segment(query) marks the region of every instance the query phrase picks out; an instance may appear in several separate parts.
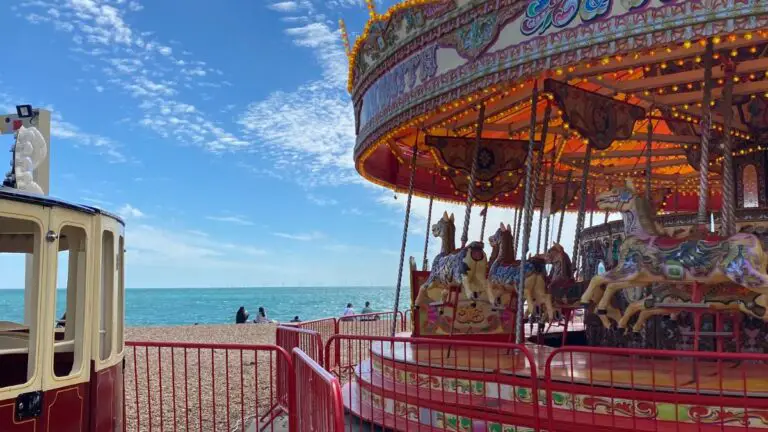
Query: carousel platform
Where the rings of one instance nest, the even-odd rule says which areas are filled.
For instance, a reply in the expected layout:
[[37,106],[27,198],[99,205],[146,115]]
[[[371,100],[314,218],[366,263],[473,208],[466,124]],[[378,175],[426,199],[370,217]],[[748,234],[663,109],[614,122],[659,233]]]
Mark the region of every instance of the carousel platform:
[[[683,358],[669,361],[590,354],[571,352],[556,355],[547,362],[557,348],[533,344],[525,345],[535,362],[532,366],[523,353],[497,349],[459,348],[448,354],[443,347],[406,343],[372,343],[370,358],[355,366],[353,378],[342,388],[346,409],[361,422],[369,422],[389,430],[479,430],[499,432],[532,430],[537,426],[543,430],[596,431],[641,430],[651,431],[668,430],[685,431],[722,430],[768,429],[768,366],[746,363],[699,363],[695,368]],[[538,387],[538,410],[534,404],[533,386]]]

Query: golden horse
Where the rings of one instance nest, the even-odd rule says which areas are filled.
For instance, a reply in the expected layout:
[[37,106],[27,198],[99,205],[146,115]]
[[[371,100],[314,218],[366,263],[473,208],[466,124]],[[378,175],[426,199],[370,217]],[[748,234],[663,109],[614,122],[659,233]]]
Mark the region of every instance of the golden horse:
[[[668,306],[690,304],[693,300],[692,292],[672,284],[661,284],[654,287],[652,294],[629,305],[618,324],[619,329],[626,329],[632,317],[636,315],[639,317],[632,328],[633,332],[639,332],[650,317],[661,315],[670,315],[674,321],[680,310]],[[708,286],[701,298],[701,303],[707,303],[709,311],[739,311],[749,316],[765,320],[768,305],[766,305],[766,296],[750,291],[744,292],[744,288],[727,284],[720,284],[713,286]]]
[[[663,235],[658,228],[648,202],[637,195],[631,181],[626,184],[598,195],[597,202],[600,209],[618,211],[623,213],[626,237],[620,248],[618,264],[610,271],[593,277],[581,300],[582,304],[597,303],[597,312],[606,327],[610,325],[605,313],[610,301],[617,291],[633,287],[644,287],[657,283],[692,285],[696,283],[704,285],[731,283],[741,286],[758,294],[751,302],[758,305],[768,305],[768,275],[766,271],[768,260],[760,241],[755,235],[742,233],[726,238],[713,237],[677,239]],[[611,317],[619,323],[621,318]],[[768,315],[763,315],[763,319],[768,320]]]

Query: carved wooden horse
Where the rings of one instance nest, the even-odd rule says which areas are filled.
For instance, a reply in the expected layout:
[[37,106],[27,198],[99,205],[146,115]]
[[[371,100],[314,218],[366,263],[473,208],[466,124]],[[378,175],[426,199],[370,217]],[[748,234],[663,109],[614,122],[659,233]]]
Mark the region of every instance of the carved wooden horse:
[[[603,274],[594,276],[581,300],[585,304],[591,301],[598,303],[597,309],[605,326],[610,325],[605,317],[606,309],[615,292],[632,287],[644,287],[655,283],[698,284],[714,284],[732,282],[761,295],[754,300],[756,304],[768,304],[768,276],[765,272],[768,259],[758,238],[754,235],[741,233],[727,238],[677,239],[661,235],[647,201],[637,195],[630,181],[626,186],[618,187],[597,196],[598,206],[603,210],[623,211],[626,236],[621,246],[617,267]],[[601,293],[601,286],[606,286],[605,292]]]
[[[560,244],[555,243],[550,249],[541,256],[546,262],[552,266],[551,270],[547,278],[547,292],[551,297],[555,309],[566,308],[575,308],[580,306],[580,301],[585,289],[585,283],[575,281],[571,259]],[[616,309],[609,306],[609,309]]]
[[[669,315],[674,317],[681,311],[661,306],[679,304],[683,306],[692,302],[692,293],[673,284],[661,284],[653,288],[654,292],[645,298],[630,304],[619,322],[618,328],[625,329],[633,316],[639,313],[638,318],[632,329],[635,333],[640,331],[650,317],[660,315]],[[701,302],[707,304],[711,311],[729,311],[737,310],[753,317],[765,320],[767,316],[768,306],[766,302],[768,298],[764,295],[749,291],[745,292],[743,288],[727,284],[721,284],[709,288],[702,297]]]
[[[505,304],[501,296],[507,295],[508,301],[512,298],[512,294],[516,292],[520,277],[520,261],[515,260],[514,241],[510,227],[502,223],[496,233],[489,237],[489,242],[493,250],[492,255],[496,257],[491,265],[488,276],[488,282],[494,297],[492,297],[497,305]],[[526,261],[525,270],[525,279],[523,291],[527,304],[526,316],[531,316],[533,305],[542,305],[546,311],[550,322],[554,320],[554,311],[551,298],[546,292],[545,271],[545,263],[542,259],[532,258]]]
[[429,277],[425,283],[421,286],[415,303],[417,307],[428,304],[429,300],[428,292],[436,287],[443,290],[443,303],[447,298],[447,294],[451,287],[460,286],[468,300],[477,300],[483,292],[487,294],[489,303],[493,301],[492,294],[488,288],[487,275],[488,261],[481,242],[474,242],[463,248],[456,250],[455,245],[455,233],[454,216],[446,213],[432,227],[433,236],[442,238],[441,252],[435,257]]

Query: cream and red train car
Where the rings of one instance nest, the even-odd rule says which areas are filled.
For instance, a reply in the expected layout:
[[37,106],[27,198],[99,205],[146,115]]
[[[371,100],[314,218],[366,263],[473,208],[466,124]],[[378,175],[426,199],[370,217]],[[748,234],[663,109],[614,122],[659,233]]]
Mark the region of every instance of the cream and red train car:
[[[13,187],[0,187],[0,286],[24,285],[23,309],[5,318],[0,311],[0,432],[44,432],[121,431],[123,426],[124,291],[124,223],[120,218],[97,209],[70,203],[48,197],[47,162],[38,168],[44,194],[29,193]],[[48,136],[49,113],[35,110],[36,119],[30,119]],[[0,128],[11,120],[29,125],[30,118],[19,120],[12,116],[0,116]]]

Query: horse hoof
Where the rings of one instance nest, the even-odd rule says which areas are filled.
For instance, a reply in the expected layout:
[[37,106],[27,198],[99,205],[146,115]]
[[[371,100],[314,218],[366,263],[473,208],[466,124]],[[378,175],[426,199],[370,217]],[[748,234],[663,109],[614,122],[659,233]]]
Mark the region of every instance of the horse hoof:
[[474,302],[472,302],[471,305],[472,308],[476,308],[477,304]]
[[479,298],[479,294],[476,292],[475,291],[472,295],[473,298],[475,299]]
[[440,310],[439,313],[439,315],[444,315],[444,311],[442,310]]
[[598,314],[596,315],[607,315],[607,310],[605,309],[597,309],[596,313]]

